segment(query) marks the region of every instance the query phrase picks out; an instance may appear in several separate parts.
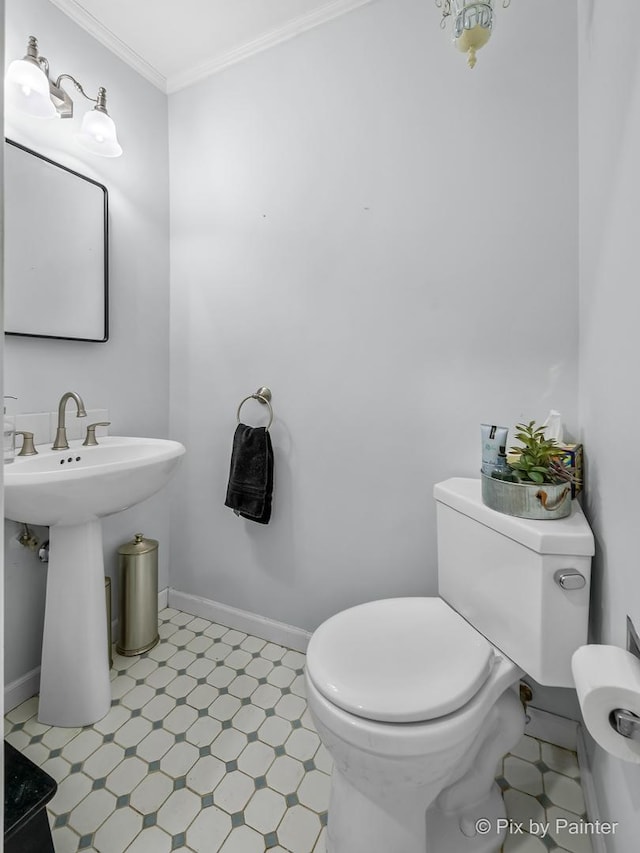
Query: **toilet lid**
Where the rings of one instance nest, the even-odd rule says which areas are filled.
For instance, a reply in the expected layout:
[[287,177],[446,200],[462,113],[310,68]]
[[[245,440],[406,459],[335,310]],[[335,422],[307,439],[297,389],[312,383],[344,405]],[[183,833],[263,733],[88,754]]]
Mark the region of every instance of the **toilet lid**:
[[348,609],[328,619],[313,634],[307,650],[307,671],[314,685],[330,702],[348,712],[371,720],[395,722],[414,722],[434,719],[456,711],[468,702],[487,680],[495,658],[494,650],[490,643],[440,598],[392,598],[371,602]]

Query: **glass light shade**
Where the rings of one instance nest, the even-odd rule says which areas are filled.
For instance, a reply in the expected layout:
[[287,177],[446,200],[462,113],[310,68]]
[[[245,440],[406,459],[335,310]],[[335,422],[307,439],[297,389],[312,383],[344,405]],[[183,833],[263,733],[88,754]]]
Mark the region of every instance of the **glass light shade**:
[[106,112],[94,108],[88,111],[83,117],[80,132],[76,134],[76,139],[82,147],[94,154],[107,157],[119,157],[122,153],[122,149],[117,140],[115,123]]
[[58,114],[50,96],[49,81],[46,75],[37,63],[24,59],[12,61],[7,72],[5,83],[5,92],[7,103],[21,112],[40,118],[56,118]]

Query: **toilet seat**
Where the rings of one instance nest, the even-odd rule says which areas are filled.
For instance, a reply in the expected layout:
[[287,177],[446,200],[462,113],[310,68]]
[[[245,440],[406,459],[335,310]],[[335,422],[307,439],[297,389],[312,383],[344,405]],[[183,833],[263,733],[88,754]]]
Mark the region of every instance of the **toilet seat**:
[[489,676],[496,657],[492,645],[440,598],[411,597],[380,600],[356,606],[335,615],[322,624],[312,636],[307,652],[307,675],[321,694],[330,702],[347,712],[374,721],[401,723],[433,720],[458,710],[476,695]]

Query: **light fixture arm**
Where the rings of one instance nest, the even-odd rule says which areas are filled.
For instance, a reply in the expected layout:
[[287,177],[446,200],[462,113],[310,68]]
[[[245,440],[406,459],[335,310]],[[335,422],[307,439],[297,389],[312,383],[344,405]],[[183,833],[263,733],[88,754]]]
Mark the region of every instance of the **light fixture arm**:
[[446,25],[446,18],[451,15],[451,0],[435,0],[436,6],[442,9],[442,16],[440,24],[441,29],[444,29]]
[[[444,29],[446,25],[446,18],[451,15],[451,0],[435,0],[435,4],[438,8],[442,9],[442,17],[441,21],[440,26]],[[506,9],[511,5],[511,0],[503,0],[502,7]]]
[[94,99],[87,95],[79,81],[76,80],[72,75],[68,74],[61,74],[57,79],[54,85],[57,89],[61,87],[61,82],[63,79],[67,79],[71,80],[75,87],[78,92],[83,95],[86,99],[91,101],[97,104],[97,99]]
[[90,97],[85,91],[81,83],[71,75],[66,73],[60,75],[54,83],[50,80],[50,88],[52,96],[55,99],[56,107],[62,118],[71,118],[73,115],[73,102],[67,93],[62,87],[62,81],[66,79],[71,81],[76,89],[83,97],[96,105],[95,109],[107,114],[106,105],[106,90],[102,87],[99,88],[97,98]]

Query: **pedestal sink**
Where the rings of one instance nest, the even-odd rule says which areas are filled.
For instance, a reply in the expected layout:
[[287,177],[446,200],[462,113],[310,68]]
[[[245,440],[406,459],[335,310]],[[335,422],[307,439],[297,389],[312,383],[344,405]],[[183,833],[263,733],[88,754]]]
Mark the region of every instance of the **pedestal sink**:
[[104,595],[104,573],[101,518],[124,510],[155,494],[168,482],[185,451],[183,444],[170,440],[111,436],[100,438],[99,446],[85,447],[77,440],[64,450],[52,450],[47,446],[38,446],[38,456],[18,457],[4,471],[6,518],[16,521],[50,526],[50,541],[38,719],[45,724],[60,726],[82,726],[94,723],[108,712],[111,702],[110,679],[106,652],[107,636]]

